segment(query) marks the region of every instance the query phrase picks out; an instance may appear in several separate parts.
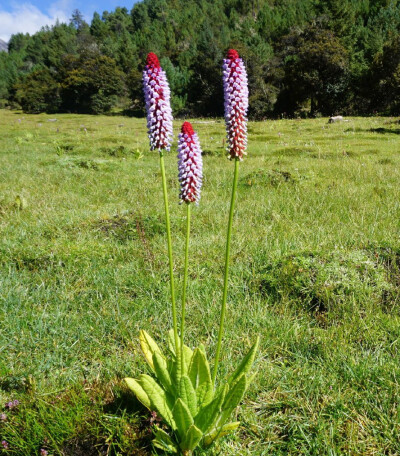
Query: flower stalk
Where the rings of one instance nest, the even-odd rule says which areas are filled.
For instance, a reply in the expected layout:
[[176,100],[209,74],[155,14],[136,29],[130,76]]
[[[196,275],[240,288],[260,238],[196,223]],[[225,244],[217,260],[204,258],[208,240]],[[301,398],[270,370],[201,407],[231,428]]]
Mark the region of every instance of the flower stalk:
[[172,313],[174,337],[176,346],[178,346],[178,331],[173,271],[173,258],[169,211],[164,159],[164,150],[170,150],[172,136],[173,132],[172,127],[172,113],[170,103],[170,91],[165,72],[161,67],[157,56],[153,53],[149,53],[146,60],[146,64],[143,74],[143,85],[147,116],[147,124],[151,150],[159,149],[160,159],[160,167],[161,171],[166,223],[169,265],[171,302],[172,304]]
[[169,265],[170,285],[170,289],[172,309],[173,327],[175,343],[176,347],[178,347],[178,329],[176,308],[175,289],[174,285],[173,264],[172,242],[171,235],[170,221],[168,201],[168,196],[167,189],[165,168],[164,159],[164,155],[162,150],[160,150],[160,165],[162,177],[162,182],[166,223],[167,239],[168,251]]
[[181,356],[183,360],[184,335],[185,309],[186,305],[186,294],[188,274],[188,260],[190,232],[190,226],[191,204],[194,202],[199,204],[202,181],[202,153],[198,137],[194,131],[192,125],[188,122],[184,122],[181,129],[178,139],[178,176],[180,184],[180,202],[186,204],[186,219],[187,223],[186,230],[184,273],[182,296],[181,315],[181,329],[180,333],[181,339]]
[[229,216],[227,232],[227,237],[225,255],[224,280],[222,301],[220,317],[220,321],[216,353],[212,379],[215,385],[218,368],[221,350],[225,318],[227,301],[228,281],[231,238],[234,210],[238,180],[240,159],[236,157],[235,162],[232,190]]
[[181,356],[183,360],[184,340],[185,318],[186,309],[185,311],[186,305],[186,294],[188,278],[188,265],[189,251],[190,229],[191,205],[189,202],[186,206],[186,233],[185,250],[184,271],[183,288],[182,292],[181,313],[181,327],[180,331],[181,343]]
[[248,96],[247,73],[243,62],[236,50],[230,49],[223,63],[223,76],[225,119],[228,143],[229,158],[235,161],[232,191],[228,224],[225,257],[225,264],[223,293],[220,316],[220,322],[213,374],[212,379],[215,385],[221,350],[227,303],[227,298],[229,267],[230,249],[233,218],[239,170],[239,161],[241,161],[246,153],[247,141],[247,120]]

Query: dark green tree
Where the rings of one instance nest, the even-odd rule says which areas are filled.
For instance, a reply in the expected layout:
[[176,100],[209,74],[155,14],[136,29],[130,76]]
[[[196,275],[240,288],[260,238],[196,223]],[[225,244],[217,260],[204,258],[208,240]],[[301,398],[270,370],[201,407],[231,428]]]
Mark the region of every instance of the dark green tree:
[[96,54],[90,56],[82,55],[77,58],[73,56],[67,56],[64,61],[64,68],[61,81],[62,93],[62,108],[67,111],[85,113],[103,113],[109,111],[115,103],[117,96],[122,94],[123,90],[123,73],[117,68],[115,60],[103,55]]
[[370,87],[371,105],[370,109],[375,109],[388,114],[400,115],[400,36],[396,34],[389,42],[384,45],[382,52],[378,54],[371,68],[371,74],[369,79]]
[[57,112],[61,104],[60,90],[60,86],[57,82],[54,76],[48,68],[35,71],[29,74],[21,81],[16,86],[16,99],[26,113],[35,113],[46,112],[50,113]]
[[285,73],[283,82],[284,86],[280,93],[277,109],[290,114],[309,114],[313,116],[319,113],[325,115],[331,115],[343,109],[346,104],[346,93],[349,82],[349,61],[347,51],[336,36],[329,30],[312,27],[301,33],[293,33],[283,38],[281,45],[281,54],[284,64]]

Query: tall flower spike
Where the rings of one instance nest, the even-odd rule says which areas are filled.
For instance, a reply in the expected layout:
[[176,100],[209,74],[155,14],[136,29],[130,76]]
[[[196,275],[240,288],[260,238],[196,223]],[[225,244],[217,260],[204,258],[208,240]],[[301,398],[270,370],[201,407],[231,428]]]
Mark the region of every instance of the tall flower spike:
[[192,125],[188,122],[184,122],[178,138],[178,160],[179,180],[181,188],[180,193],[181,202],[189,203],[194,202],[198,203],[200,198],[200,194],[202,182],[202,153],[198,137],[194,131]]
[[151,150],[158,149],[158,150],[165,149],[169,151],[173,132],[172,127],[172,114],[170,104],[170,91],[165,72],[161,67],[157,56],[153,53],[149,53],[147,57],[146,64],[143,74],[143,85],[145,98],[147,117],[147,124]]
[[223,64],[223,77],[225,110],[225,118],[228,140],[228,147],[231,159],[236,157],[242,160],[244,154],[247,146],[247,121],[248,99],[248,86],[246,69],[242,60],[236,50],[230,49]]

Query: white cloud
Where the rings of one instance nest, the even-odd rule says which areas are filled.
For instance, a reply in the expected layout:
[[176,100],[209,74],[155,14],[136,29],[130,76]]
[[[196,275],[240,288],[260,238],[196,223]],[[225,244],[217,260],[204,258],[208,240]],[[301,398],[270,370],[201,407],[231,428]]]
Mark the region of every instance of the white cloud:
[[34,33],[40,30],[40,28],[46,25],[52,25],[58,20],[61,22],[69,22],[72,10],[69,6],[69,0],[61,0],[50,5],[47,12],[45,13],[41,11],[36,7],[30,3],[16,4],[13,5],[11,11],[7,11],[0,9],[0,40],[8,41],[11,35],[17,33]]

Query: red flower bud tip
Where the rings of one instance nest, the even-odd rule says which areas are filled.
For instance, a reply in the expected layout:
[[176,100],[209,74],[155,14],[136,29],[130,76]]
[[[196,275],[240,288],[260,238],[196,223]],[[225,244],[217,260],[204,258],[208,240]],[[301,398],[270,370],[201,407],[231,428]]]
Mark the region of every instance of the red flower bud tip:
[[239,58],[239,56],[238,52],[234,49],[229,49],[227,53],[227,59],[234,60]]
[[194,134],[194,131],[192,126],[190,122],[185,121],[182,126],[181,130],[182,134],[186,134],[191,136],[192,135]]
[[238,158],[242,160],[244,154],[247,146],[247,120],[248,98],[248,87],[246,70],[243,62],[236,50],[230,49],[227,54],[227,58],[224,59],[223,68],[224,101],[225,103],[225,118],[228,141],[228,150],[231,158]]
[[157,68],[160,68],[160,64],[157,55],[154,53],[151,52],[147,55],[146,64],[149,67]]

